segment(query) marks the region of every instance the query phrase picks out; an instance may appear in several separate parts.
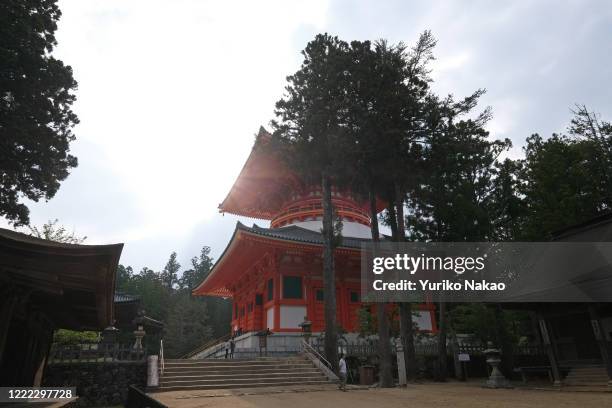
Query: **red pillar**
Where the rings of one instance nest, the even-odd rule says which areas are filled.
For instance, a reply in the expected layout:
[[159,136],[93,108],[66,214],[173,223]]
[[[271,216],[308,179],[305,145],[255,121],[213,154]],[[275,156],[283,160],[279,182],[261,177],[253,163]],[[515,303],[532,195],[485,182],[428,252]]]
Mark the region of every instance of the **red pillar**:
[[281,292],[280,288],[281,284],[281,278],[279,269],[277,264],[275,263],[274,268],[275,266],[274,275],[274,331],[280,331],[280,306]]

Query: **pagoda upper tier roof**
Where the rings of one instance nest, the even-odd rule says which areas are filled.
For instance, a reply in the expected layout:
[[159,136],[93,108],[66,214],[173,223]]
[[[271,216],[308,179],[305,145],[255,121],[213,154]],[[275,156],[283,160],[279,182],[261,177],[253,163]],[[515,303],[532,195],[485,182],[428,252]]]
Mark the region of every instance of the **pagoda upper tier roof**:
[[[218,206],[220,212],[260,219],[272,220],[282,211],[283,207],[295,193],[303,192],[309,188],[278,152],[274,151],[269,145],[273,136],[261,126],[250,154],[226,197]],[[377,198],[377,212],[382,211],[385,207],[385,202]],[[357,203],[365,211],[369,211],[367,202]]]
[[282,159],[264,147],[271,141],[271,134],[261,127],[257,136],[255,143],[247,160],[227,196],[218,207],[220,211],[242,216],[270,220],[278,213],[282,205],[293,191],[302,188],[300,180],[287,166]]

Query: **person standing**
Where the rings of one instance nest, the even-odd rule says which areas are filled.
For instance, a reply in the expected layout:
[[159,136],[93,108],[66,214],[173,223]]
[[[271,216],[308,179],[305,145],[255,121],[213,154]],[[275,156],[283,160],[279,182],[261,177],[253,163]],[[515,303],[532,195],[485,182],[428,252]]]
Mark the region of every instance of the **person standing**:
[[341,352],[340,356],[339,365],[339,389],[343,391],[346,391],[347,371],[347,366],[346,361],[343,354]]
[[229,345],[230,343],[230,358],[234,359],[235,342],[233,336],[230,340]]
[[225,342],[225,359],[227,359],[229,354],[230,347],[230,343],[229,340]]

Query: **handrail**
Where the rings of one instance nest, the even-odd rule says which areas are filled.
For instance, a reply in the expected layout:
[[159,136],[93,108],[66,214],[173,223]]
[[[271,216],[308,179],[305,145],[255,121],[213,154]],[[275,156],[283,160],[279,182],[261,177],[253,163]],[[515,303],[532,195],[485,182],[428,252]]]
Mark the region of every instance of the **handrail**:
[[303,352],[311,354],[326,365],[330,370],[334,371],[334,370],[330,362],[313,347],[310,344],[304,340],[302,340],[302,346]]
[[163,339],[160,339],[160,367],[161,375],[163,375],[164,374],[165,364],[163,348]]
[[231,336],[231,333],[227,333],[227,334],[203,344],[197,348],[181,356],[180,359],[186,359],[192,357],[197,354],[201,352],[222,342],[228,341]]

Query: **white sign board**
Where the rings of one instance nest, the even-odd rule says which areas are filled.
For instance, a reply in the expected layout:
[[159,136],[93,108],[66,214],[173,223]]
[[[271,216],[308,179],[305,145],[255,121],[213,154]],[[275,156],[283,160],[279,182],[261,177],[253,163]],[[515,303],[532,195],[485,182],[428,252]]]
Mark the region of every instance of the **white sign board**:
[[470,355],[466,353],[459,353],[458,356],[458,360],[461,362],[469,362],[470,360]]

